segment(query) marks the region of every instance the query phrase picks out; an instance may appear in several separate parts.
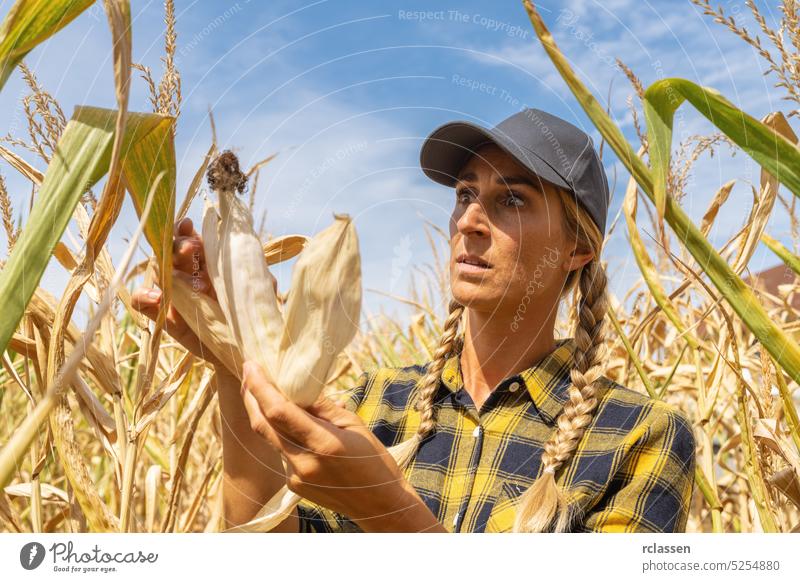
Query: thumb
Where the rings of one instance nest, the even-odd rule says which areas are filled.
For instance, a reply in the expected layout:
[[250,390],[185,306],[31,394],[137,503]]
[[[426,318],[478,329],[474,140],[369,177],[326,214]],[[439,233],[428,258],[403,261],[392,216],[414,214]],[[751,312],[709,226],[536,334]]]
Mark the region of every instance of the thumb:
[[274,407],[285,403],[287,399],[269,380],[262,367],[255,362],[251,361],[246,361],[243,366],[242,396],[245,391],[249,391],[254,396],[262,411],[267,411]]

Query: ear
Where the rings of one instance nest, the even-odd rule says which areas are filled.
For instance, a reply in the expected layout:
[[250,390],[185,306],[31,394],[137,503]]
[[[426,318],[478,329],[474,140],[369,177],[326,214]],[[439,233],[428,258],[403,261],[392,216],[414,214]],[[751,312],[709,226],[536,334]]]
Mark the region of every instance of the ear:
[[590,250],[585,250],[578,248],[576,244],[569,254],[568,258],[563,263],[565,271],[568,273],[581,268],[594,258],[594,252]]

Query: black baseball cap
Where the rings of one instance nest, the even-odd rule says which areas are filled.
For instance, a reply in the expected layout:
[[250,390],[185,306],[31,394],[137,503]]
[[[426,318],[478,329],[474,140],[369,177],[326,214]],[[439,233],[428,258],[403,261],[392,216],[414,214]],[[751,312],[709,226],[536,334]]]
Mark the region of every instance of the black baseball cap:
[[434,181],[447,186],[455,186],[458,173],[469,158],[479,147],[487,143],[494,143],[525,167],[545,180],[572,192],[577,200],[588,212],[600,230],[604,235],[610,194],[605,171],[590,136],[572,124],[556,116],[538,109],[525,108],[489,129],[467,121],[453,121],[438,127],[426,139],[421,148],[420,163],[424,173]]

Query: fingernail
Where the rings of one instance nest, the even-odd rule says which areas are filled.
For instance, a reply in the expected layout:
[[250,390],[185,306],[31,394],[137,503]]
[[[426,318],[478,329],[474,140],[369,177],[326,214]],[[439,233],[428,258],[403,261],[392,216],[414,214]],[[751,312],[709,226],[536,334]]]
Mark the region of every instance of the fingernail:
[[154,300],[158,300],[161,296],[161,291],[157,289],[151,289],[146,294],[148,298]]

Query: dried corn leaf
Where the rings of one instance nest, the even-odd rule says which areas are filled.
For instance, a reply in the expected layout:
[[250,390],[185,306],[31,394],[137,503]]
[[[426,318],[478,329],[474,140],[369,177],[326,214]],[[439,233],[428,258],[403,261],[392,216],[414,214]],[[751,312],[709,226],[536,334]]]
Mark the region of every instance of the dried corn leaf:
[[[90,364],[92,373],[104,391],[112,395],[121,393],[121,385],[118,372],[113,362],[108,360],[93,341],[86,348],[86,358]],[[48,329],[52,327],[55,315],[55,300],[50,293],[41,288],[37,288],[27,307],[27,311],[34,319],[38,326]],[[67,326],[66,340],[74,345],[80,335],[76,326],[71,323]]]
[[18,374],[7,352],[2,354],[2,366],[14,382],[23,390],[32,404],[35,404],[34,398],[29,388]]
[[24,176],[30,180],[35,186],[40,186],[45,176],[39,170],[35,168],[22,158],[12,151],[0,145],[0,156],[4,158],[9,164],[20,172]]
[[263,245],[264,255],[268,265],[272,265],[289,260],[299,254],[307,243],[309,239],[303,235],[287,235],[278,237],[272,239]]
[[0,490],[0,517],[9,524],[11,530],[20,533],[23,531],[19,517],[13,507],[8,501],[7,496]]
[[[42,500],[52,502],[69,503],[69,497],[65,491],[48,484],[43,483],[39,484]],[[5,487],[4,491],[10,497],[31,497],[33,484],[28,481],[23,483],[19,483]]]
[[786,439],[778,436],[776,428],[777,423],[775,419],[769,418],[760,418],[756,420],[753,430],[753,437],[759,442],[765,445],[783,458],[786,462],[790,464],[800,478],[800,456]]
[[727,200],[737,180],[730,180],[724,184],[719,188],[702,218],[700,229],[703,236],[708,236],[716,218],[720,208]]
[[173,368],[169,375],[162,384],[145,402],[142,407],[141,416],[135,427],[135,433],[142,433],[153,421],[160,410],[162,409],[183,383],[190,371],[193,363],[193,356],[187,351],[182,357],[178,364]]
[[155,515],[158,498],[158,488],[161,482],[161,467],[158,465],[152,465],[147,471],[145,479],[145,531],[149,533],[154,533]]
[[196,416],[204,411],[215,393],[215,388],[211,381],[214,379],[214,372],[206,368],[203,373],[199,383],[191,401],[184,412],[176,423],[175,429],[169,441],[170,445],[176,444],[180,436],[186,433],[188,427],[193,423]]
[[[746,237],[739,247],[737,257],[732,267],[736,273],[741,273],[750,260],[772,213],[775,201],[777,199],[779,184],[778,180],[766,170],[762,168],[760,180],[760,195],[753,209],[752,215],[747,222]],[[782,112],[772,112],[762,119],[763,123],[795,145],[797,142],[797,137]]]
[[794,503],[797,508],[800,509],[800,477],[790,466],[774,473],[769,479],[769,482],[780,491],[789,499]]
[[109,437],[112,442],[116,439],[116,427],[114,419],[107,411],[91,389],[79,375],[76,375],[73,387],[80,403],[85,406],[88,413],[87,418],[92,418],[97,424]]

